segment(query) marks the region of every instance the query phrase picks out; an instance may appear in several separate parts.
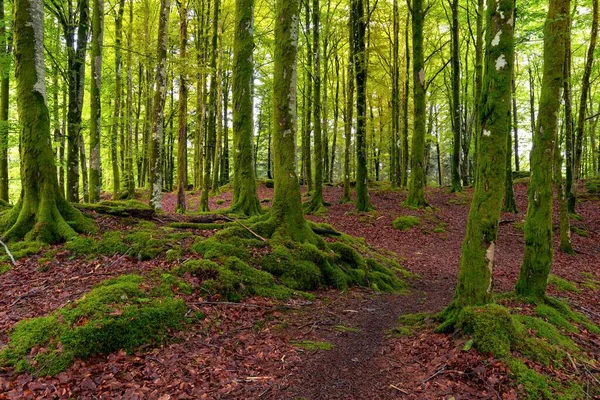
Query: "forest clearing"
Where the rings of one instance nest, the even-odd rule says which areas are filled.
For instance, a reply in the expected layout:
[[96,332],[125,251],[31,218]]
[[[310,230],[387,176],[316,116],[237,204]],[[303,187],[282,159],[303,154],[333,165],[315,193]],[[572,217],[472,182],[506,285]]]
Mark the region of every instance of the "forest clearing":
[[536,0],[521,4],[512,0],[336,0],[118,0],[0,0],[0,399],[545,399],[600,399],[600,147],[598,143],[600,68],[597,60],[598,0]]

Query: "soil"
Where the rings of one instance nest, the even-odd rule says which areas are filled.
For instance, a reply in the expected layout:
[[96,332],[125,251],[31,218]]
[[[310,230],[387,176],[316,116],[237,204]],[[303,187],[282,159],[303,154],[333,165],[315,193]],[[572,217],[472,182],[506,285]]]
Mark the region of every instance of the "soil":
[[[326,215],[308,218],[330,224],[339,231],[365,238],[372,247],[396,252],[402,265],[417,276],[408,295],[387,295],[361,289],[318,291],[314,301],[290,300],[283,302],[258,298],[245,299],[241,304],[208,304],[204,298],[184,296],[192,312],[201,311],[206,317],[153,348],[142,348],[132,355],[122,352],[78,362],[55,378],[16,373],[9,369],[0,370],[0,399],[41,398],[160,399],[509,399],[518,397],[519,390],[503,363],[474,351],[462,352],[463,338],[435,333],[431,324],[409,336],[396,337],[390,333],[400,315],[420,312],[436,313],[450,302],[455,287],[471,192],[452,194],[443,189],[428,189],[425,194],[433,209],[429,211],[408,210],[399,206],[406,195],[402,191],[372,190],[371,199],[376,211],[363,214],[354,213],[353,204],[337,204],[342,193],[340,187],[325,187],[325,200],[331,203]],[[40,273],[36,256],[19,261],[19,266],[0,276],[0,346],[7,341],[9,329],[21,319],[45,314],[77,298],[101,280],[125,273],[142,273],[170,266],[164,258],[142,262],[125,256],[88,260],[71,258],[68,251],[58,247],[56,258]],[[581,293],[561,292],[550,286],[550,294],[568,298],[572,306],[600,323],[600,292],[584,285],[593,276],[600,281],[600,236],[599,201],[582,201],[577,209],[582,218],[576,225],[587,232],[589,237],[573,235],[574,244],[580,253],[573,257],[556,252],[553,273],[580,284]],[[501,292],[514,288],[523,252],[523,235],[518,226],[525,218],[526,186],[517,183],[515,190],[520,213],[502,215],[494,274],[495,290]],[[392,221],[400,215],[418,215],[422,224],[407,231],[392,229]],[[327,342],[334,346],[331,350],[311,351],[298,346],[301,341]],[[101,229],[128,229],[121,219],[101,217]],[[211,209],[228,207],[232,195],[227,192],[211,199]],[[268,205],[273,191],[261,185],[258,196]],[[175,195],[166,195],[164,201],[165,212],[174,212]],[[197,195],[189,199],[189,210],[197,206]]]

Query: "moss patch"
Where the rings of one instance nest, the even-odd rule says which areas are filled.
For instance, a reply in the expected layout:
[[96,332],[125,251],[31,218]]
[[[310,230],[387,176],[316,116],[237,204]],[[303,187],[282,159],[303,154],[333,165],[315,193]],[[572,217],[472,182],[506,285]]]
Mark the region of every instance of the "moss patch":
[[410,229],[416,226],[420,225],[421,222],[419,218],[415,216],[409,216],[404,216],[396,218],[393,222],[392,225],[395,229],[403,231]]
[[554,274],[550,274],[548,283],[553,286],[560,290],[558,291],[579,293],[580,291],[576,283],[562,278]]
[[314,341],[309,341],[308,340],[304,341],[292,342],[292,345],[295,347],[310,351],[328,350],[332,350],[335,346],[333,344],[328,342]]
[[392,329],[391,334],[398,336],[413,336],[416,332],[426,328],[428,325],[432,324],[434,316],[432,314],[422,313],[418,313],[414,314],[406,314],[402,315],[398,318],[396,327]]
[[343,325],[337,325],[333,327],[333,329],[340,332],[351,333],[358,333],[362,332],[362,330],[358,328],[351,327]]
[[130,351],[140,345],[162,340],[170,329],[180,329],[187,308],[183,301],[174,297],[174,293],[170,288],[173,283],[172,277],[163,276],[159,281],[147,280],[137,275],[127,275],[104,281],[75,302],[62,308],[47,316],[25,320],[18,323],[10,334],[10,340],[0,353],[0,364],[14,367],[17,372],[29,371],[45,375],[53,375],[67,368],[77,358],[87,358],[95,354],[106,354],[122,349]]

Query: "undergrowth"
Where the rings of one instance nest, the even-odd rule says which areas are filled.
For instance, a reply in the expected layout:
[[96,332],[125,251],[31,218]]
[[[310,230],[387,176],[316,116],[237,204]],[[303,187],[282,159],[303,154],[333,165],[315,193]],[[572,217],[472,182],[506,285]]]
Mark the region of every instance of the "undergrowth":
[[141,345],[162,340],[169,330],[181,328],[187,308],[184,302],[174,296],[174,291],[190,292],[190,286],[169,274],[159,274],[155,277],[146,279],[137,275],[126,275],[102,282],[75,302],[67,305],[46,316],[20,321],[10,333],[10,340],[0,353],[0,364],[14,367],[17,373],[26,371],[41,375],[53,375],[65,369],[73,363],[76,358],[87,358],[96,354],[106,354],[122,349],[130,351]]
[[[535,315],[522,314],[520,306],[509,308],[499,304],[490,304],[478,307],[465,307],[459,315],[456,330],[469,337],[464,349],[468,350],[472,347],[485,354],[490,354],[506,363],[522,391],[523,399],[578,399],[586,397],[584,386],[576,366],[578,362],[585,363],[594,362],[580,345],[580,338],[576,341],[571,337],[582,328],[599,335],[600,329],[584,315],[574,311],[566,304],[556,299],[546,298],[545,300],[532,304]],[[570,375],[568,379],[561,379],[552,372],[559,369]],[[572,365],[574,370],[569,373],[566,367]],[[596,387],[593,393],[600,394],[600,388]]]

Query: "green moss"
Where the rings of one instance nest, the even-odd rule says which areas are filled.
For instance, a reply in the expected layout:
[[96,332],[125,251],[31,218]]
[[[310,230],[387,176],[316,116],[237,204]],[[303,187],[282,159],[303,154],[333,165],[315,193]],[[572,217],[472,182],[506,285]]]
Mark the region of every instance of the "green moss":
[[581,237],[589,238],[590,236],[589,232],[586,229],[578,227],[574,225],[571,225],[571,231]]
[[358,333],[362,332],[362,330],[358,328],[350,327],[343,325],[336,325],[332,328],[335,330],[341,332],[354,333]]
[[404,231],[410,229],[421,224],[419,217],[407,215],[409,216],[405,216],[399,217],[394,220],[392,225],[395,229]]
[[585,187],[589,194],[600,194],[600,177],[595,177],[585,181]]
[[563,291],[570,292],[579,293],[580,291],[575,282],[572,282],[562,278],[554,274],[550,274],[548,284],[555,286],[558,290]]
[[497,357],[504,357],[510,354],[512,342],[515,336],[515,328],[512,317],[509,310],[502,306],[494,304],[490,304],[482,307],[465,307],[458,316],[457,328],[467,334],[472,335],[475,347],[482,353],[490,353]]
[[446,233],[447,231],[447,224],[445,223],[441,223],[433,229],[433,232],[436,233]]
[[529,368],[520,359],[512,358],[508,360],[507,364],[511,371],[515,376],[516,381],[522,385],[522,389],[526,399],[551,399],[555,397],[549,387],[547,378],[543,375]]
[[53,375],[65,369],[77,358],[86,358],[96,354],[106,354],[122,349],[130,351],[138,346],[162,339],[168,330],[180,328],[187,308],[182,300],[173,297],[173,292],[162,289],[158,291],[141,277],[136,275],[126,275],[120,277],[104,281],[78,300],[56,311],[48,316],[25,320],[18,323],[10,334],[10,340],[0,353],[0,364],[14,367],[18,372],[31,371],[40,374]]
[[513,222],[512,225],[515,230],[519,232],[523,233],[525,229],[525,222],[523,221],[519,221],[517,222]]
[[208,223],[197,223],[179,222],[175,222],[168,225],[168,226],[173,228],[180,229],[184,229],[207,230],[219,230],[231,225],[232,224],[228,224],[222,223],[224,224]]
[[328,351],[333,349],[334,345],[328,342],[314,341],[310,341],[306,340],[304,341],[292,342],[292,346],[296,347],[311,351],[326,350]]
[[405,314],[398,317],[396,327],[392,329],[391,333],[396,336],[412,336],[418,331],[423,329],[427,326],[432,323],[433,319],[433,315],[426,313],[417,313],[415,314]]
[[183,251],[181,247],[178,247],[171,249],[166,252],[166,259],[168,262],[172,262],[179,261],[183,255]]
[[569,321],[567,317],[558,310],[547,304],[537,304],[536,311],[539,316],[544,318],[550,323],[555,326],[565,330],[565,331],[574,333],[578,333],[579,329]]
[[5,262],[1,262],[0,265],[0,275],[2,275],[6,273],[12,269],[12,264]]
[[[40,253],[46,246],[44,243],[35,241],[21,241],[19,242],[15,242],[8,245],[11,253],[15,260]],[[11,262],[10,258],[3,247],[0,245],[0,263]]]
[[584,280],[583,285],[584,286],[594,291],[597,291],[600,287],[600,279],[596,278],[597,277],[593,274],[585,272],[582,272],[582,276]]

